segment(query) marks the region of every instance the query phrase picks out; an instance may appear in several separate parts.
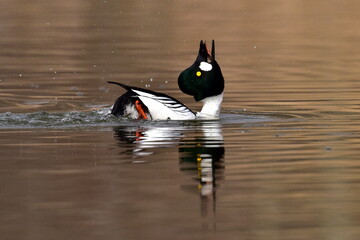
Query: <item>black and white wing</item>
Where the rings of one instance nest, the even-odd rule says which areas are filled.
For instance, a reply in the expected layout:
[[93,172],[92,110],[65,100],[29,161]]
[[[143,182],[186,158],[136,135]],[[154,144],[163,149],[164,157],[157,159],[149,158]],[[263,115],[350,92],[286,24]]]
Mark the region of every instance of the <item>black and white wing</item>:
[[187,107],[176,99],[164,94],[141,88],[128,86],[120,83],[112,82],[108,82],[119,85],[129,91],[134,92],[148,109],[151,116],[153,120],[165,120],[169,119],[174,120],[188,120],[195,119],[196,115]]

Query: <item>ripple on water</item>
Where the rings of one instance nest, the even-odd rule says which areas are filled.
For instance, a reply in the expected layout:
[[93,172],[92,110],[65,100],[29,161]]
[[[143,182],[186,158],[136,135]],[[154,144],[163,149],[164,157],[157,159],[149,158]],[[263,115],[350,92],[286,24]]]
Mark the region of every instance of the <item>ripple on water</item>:
[[169,120],[165,121],[133,121],[126,118],[118,118],[111,115],[111,108],[102,108],[102,109],[86,112],[80,112],[76,111],[57,113],[48,112],[20,113],[14,113],[8,112],[4,113],[0,113],[0,129],[7,129],[38,128],[61,128],[84,127],[120,126],[130,126],[138,127],[139,125],[143,127],[188,127],[195,126],[199,123],[203,123],[210,124],[216,122],[222,125],[233,124],[248,124],[272,121],[277,121],[276,117],[264,115],[241,114],[227,113],[221,114],[219,120],[209,120],[173,121]]

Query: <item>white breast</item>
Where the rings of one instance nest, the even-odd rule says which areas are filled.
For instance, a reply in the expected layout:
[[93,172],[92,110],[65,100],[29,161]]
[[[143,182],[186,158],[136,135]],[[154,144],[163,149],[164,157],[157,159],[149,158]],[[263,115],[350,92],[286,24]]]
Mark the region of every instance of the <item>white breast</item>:
[[218,118],[219,114],[220,114],[221,104],[223,100],[223,93],[221,93],[221,94],[203,99],[202,101],[204,105],[203,106],[201,112],[197,113],[197,117],[200,118]]

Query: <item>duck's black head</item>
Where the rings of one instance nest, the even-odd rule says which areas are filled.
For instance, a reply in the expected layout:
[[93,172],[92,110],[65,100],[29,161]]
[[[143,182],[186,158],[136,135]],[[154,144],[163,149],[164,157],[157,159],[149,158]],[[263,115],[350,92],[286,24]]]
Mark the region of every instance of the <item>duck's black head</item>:
[[212,44],[212,50],[210,54],[205,42],[201,40],[200,42],[200,46],[198,55],[194,63],[190,67],[186,69],[179,75],[178,80],[178,84],[181,91],[185,93],[194,97],[196,101],[199,101],[209,97],[218,95],[222,93],[224,89],[224,79],[220,67],[215,59],[215,44],[213,39]]

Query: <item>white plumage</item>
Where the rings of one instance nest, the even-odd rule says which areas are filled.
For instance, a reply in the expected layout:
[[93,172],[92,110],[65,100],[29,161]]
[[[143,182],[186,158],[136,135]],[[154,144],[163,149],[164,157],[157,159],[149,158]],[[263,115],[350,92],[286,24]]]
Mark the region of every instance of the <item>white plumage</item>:
[[163,95],[159,96],[146,92],[144,92],[139,90],[131,89],[134,93],[135,92],[143,103],[148,109],[150,113],[153,120],[165,120],[169,119],[174,120],[191,120],[196,118],[195,114],[191,110],[181,103]]

